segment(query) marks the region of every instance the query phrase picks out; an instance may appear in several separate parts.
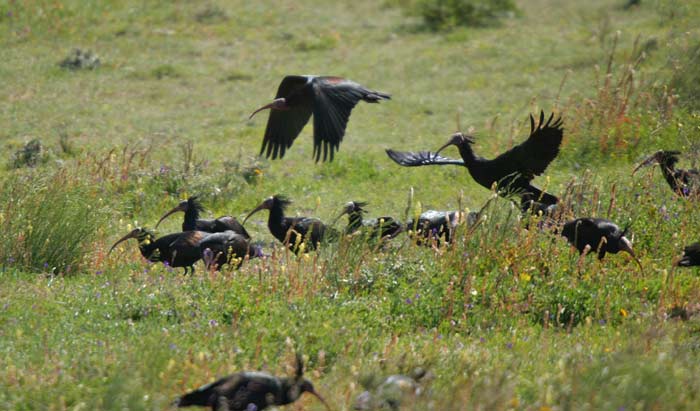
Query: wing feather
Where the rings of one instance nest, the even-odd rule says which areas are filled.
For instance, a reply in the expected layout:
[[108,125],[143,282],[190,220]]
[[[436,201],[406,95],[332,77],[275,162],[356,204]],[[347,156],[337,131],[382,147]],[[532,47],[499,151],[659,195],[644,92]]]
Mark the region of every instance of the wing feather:
[[[312,108],[306,105],[298,105],[286,110],[270,110],[268,121],[261,148],[260,155],[265,154],[266,157],[274,159],[283,157],[287,148],[291,147],[295,139],[300,133],[304,126],[307,124],[312,113]],[[286,76],[280,84],[275,98],[279,98],[286,97],[306,84],[308,80],[306,76]]]
[[433,152],[426,151],[414,152],[403,152],[387,149],[386,152],[389,157],[399,165],[409,167],[431,165],[458,165],[465,166],[464,161],[460,159],[454,159],[441,156]]
[[501,163],[503,171],[509,171],[505,174],[519,173],[529,179],[531,179],[536,175],[542,174],[554,159],[558,155],[563,136],[562,117],[554,118],[554,113],[552,113],[545,123],[544,111],[540,112],[539,121],[536,125],[534,117],[530,115],[531,132],[527,140],[495,158],[493,161]]

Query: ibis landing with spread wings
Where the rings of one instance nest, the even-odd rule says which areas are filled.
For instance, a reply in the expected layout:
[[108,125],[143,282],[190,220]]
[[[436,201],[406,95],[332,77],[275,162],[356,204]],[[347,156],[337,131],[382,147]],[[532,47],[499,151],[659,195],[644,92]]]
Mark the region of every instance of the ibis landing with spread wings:
[[355,82],[339,77],[303,75],[291,75],[285,77],[281,82],[274,100],[251,114],[250,119],[261,110],[271,109],[260,153],[271,159],[283,158],[313,113],[314,121],[314,144],[313,157],[317,163],[319,159],[332,161],[344,136],[348,120],[352,110],[360,100],[370,103],[376,103],[390,98],[389,94],[371,90]]
[[[518,194],[521,198],[521,203],[524,209],[530,208],[534,202],[538,204],[552,205],[558,202],[558,197],[541,190],[530,183],[534,177],[543,173],[558,154],[563,136],[562,118],[554,119],[554,113],[546,120],[542,111],[537,125],[532,114],[530,117],[531,131],[527,140],[493,159],[486,159],[474,153],[472,145],[475,141],[474,137],[458,133],[454,134],[447,143],[435,152],[424,151],[418,152],[401,152],[388,149],[386,154],[401,166],[457,165],[466,167],[476,182],[489,189],[496,183],[500,194]],[[443,157],[438,153],[451,145],[458,146],[462,160]]]

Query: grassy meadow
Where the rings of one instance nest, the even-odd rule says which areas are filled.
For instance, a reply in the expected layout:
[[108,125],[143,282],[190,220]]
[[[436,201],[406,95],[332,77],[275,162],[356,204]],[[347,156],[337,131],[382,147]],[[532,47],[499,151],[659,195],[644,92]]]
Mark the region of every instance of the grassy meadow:
[[[430,372],[423,394],[402,408],[438,410],[700,410],[700,270],[671,268],[684,245],[700,240],[700,212],[695,201],[675,197],[655,166],[631,176],[637,162],[660,148],[684,151],[681,167],[697,167],[700,144],[700,0],[643,0],[640,6],[624,10],[624,1],[517,0],[517,11],[485,26],[430,31],[404,0],[333,2],[316,0],[253,1],[3,0],[0,9],[0,410],[164,410],[181,393],[229,373],[245,369],[291,374],[297,349],[307,357],[308,376],[336,411],[352,409],[354,398],[377,378],[425,366]],[[109,246],[135,226],[153,227],[160,216],[189,195],[200,195],[210,216],[243,216],[268,195],[283,193],[295,200],[288,212],[331,220],[348,200],[369,201],[370,216],[392,215],[403,220],[425,209],[479,209],[495,195],[476,184],[462,167],[401,168],[387,158],[384,149],[437,150],[457,128],[477,136],[476,152],[490,158],[523,140],[529,132],[528,114],[558,112],[564,117],[565,136],[560,155],[534,183],[563,198],[577,216],[599,216],[628,225],[643,271],[627,255],[609,255],[601,262],[590,256],[580,266],[578,253],[550,231],[528,230],[518,209],[505,199],[491,200],[478,227],[460,230],[453,246],[417,247],[404,235],[382,248],[353,237],[298,258],[279,247],[266,229],[267,213],[256,214],[245,226],[271,256],[209,274],[200,263],[194,276],[144,261],[133,239],[108,255]],[[343,143],[333,163],[312,163],[312,125],[304,130],[282,161],[257,158],[267,114],[247,120],[253,110],[271,100],[284,74],[337,74],[393,96],[378,106],[360,103],[353,112]],[[77,47],[99,56],[97,67],[72,70],[59,66]],[[309,395],[286,409],[323,409],[321,404]],[[180,231],[181,214],[159,226],[159,234]],[[38,138],[41,150],[27,150],[27,144]],[[457,158],[456,148],[444,152]]]

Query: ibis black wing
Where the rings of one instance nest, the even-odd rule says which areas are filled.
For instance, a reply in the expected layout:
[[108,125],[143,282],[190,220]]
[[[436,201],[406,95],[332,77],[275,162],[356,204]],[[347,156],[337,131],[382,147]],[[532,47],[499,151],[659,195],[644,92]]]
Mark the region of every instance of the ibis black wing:
[[386,152],[389,157],[398,164],[402,166],[412,167],[414,166],[437,165],[456,165],[465,166],[464,161],[460,159],[454,159],[441,156],[433,152],[426,151],[414,152],[403,152],[387,149]]
[[390,99],[389,95],[367,89],[357,83],[338,77],[318,77],[313,80],[314,149],[313,156],[316,162],[321,158],[321,152],[323,152],[323,162],[330,156],[330,160],[333,160],[334,152],[337,151],[344,136],[347,124],[352,110],[360,100],[374,103],[384,99]]
[[[288,148],[292,146],[294,140],[299,134],[308,121],[312,113],[312,106],[305,104],[291,106],[288,110],[270,110],[268,121],[260,153],[262,156],[264,152],[267,158],[272,157],[271,159],[282,158]],[[296,91],[304,87],[308,80],[306,76],[286,76],[280,84],[275,98],[285,98]]]
[[508,171],[506,174],[518,173],[531,180],[535,175],[541,175],[558,154],[563,136],[562,120],[561,117],[554,119],[553,112],[545,122],[544,112],[542,111],[537,125],[535,122],[535,118],[530,114],[531,129],[531,133],[526,141],[497,157],[493,161],[501,164],[501,168]]
[[241,224],[235,217],[227,216],[223,216],[218,218],[214,221],[215,225],[216,232],[221,232],[229,230],[241,235],[247,239],[251,238],[249,234]]

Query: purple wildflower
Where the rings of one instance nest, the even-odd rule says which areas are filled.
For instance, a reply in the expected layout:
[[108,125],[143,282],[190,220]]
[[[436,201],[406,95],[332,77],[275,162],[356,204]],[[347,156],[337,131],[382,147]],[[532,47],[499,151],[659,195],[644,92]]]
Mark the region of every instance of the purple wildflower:
[[97,272],[96,270],[96,275],[98,275],[98,276],[103,274],[103,271],[102,270],[98,270]]
[[509,343],[506,344],[506,348],[511,349],[513,348],[513,344],[509,342]]
[[177,349],[177,345],[174,343],[170,343],[169,345],[169,349],[171,350],[175,350]]
[[213,327],[217,326],[218,324],[219,323],[215,320],[213,319],[209,321],[209,325]]
[[410,305],[413,302],[411,298],[409,297],[410,298],[406,298],[405,302]]

